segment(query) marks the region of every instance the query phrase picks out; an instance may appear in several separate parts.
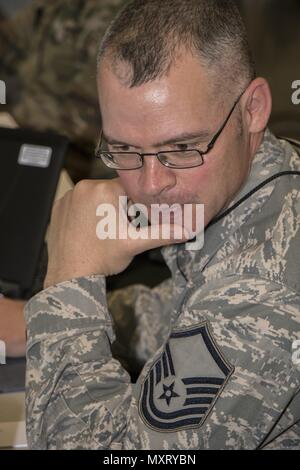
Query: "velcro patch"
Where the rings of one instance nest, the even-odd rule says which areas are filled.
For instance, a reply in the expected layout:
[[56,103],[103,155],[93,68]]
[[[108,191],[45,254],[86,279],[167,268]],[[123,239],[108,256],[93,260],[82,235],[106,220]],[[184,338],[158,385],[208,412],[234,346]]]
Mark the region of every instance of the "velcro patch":
[[226,360],[213,339],[207,321],[195,327],[176,331],[172,333],[162,353],[150,369],[141,389],[139,404],[139,412],[146,425],[158,431],[165,432],[173,432],[184,429],[200,427],[204,422],[234,370],[233,366]]

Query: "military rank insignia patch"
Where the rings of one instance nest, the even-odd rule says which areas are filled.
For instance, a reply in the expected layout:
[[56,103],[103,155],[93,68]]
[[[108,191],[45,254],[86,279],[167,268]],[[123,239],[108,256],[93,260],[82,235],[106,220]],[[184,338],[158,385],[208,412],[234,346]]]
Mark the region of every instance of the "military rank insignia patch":
[[200,427],[204,422],[228,380],[234,369],[226,360],[217,346],[209,330],[208,322],[204,322],[192,328],[177,331],[172,333],[162,353],[150,369],[142,386],[139,403],[139,412],[146,425],[158,431],[165,432],[173,432],[184,429]]

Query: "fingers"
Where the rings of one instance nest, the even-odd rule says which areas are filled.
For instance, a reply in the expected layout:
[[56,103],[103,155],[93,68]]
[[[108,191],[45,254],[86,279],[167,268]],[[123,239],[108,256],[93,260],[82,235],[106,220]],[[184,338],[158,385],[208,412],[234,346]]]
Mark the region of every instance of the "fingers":
[[173,224],[169,225],[163,224],[165,225],[154,225],[146,227],[142,227],[140,230],[136,231],[136,239],[134,239],[133,234],[134,233],[129,231],[128,236],[131,238],[130,243],[135,255],[158,247],[166,246],[174,244],[184,243],[188,241],[191,237],[187,230],[183,227],[178,225]]

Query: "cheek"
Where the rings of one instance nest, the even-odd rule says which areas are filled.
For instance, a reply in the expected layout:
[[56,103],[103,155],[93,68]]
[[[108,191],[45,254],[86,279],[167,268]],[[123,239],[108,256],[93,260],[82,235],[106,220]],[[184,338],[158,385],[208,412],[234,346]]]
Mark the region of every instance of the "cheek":
[[218,158],[218,155],[207,155],[204,165],[196,169],[184,172],[179,180],[182,192],[190,196],[190,198],[199,203],[203,203],[207,206],[211,206],[220,205],[223,200],[227,198],[228,184],[230,187],[233,175],[232,171],[226,162],[226,158]]
[[202,195],[207,192],[211,184],[213,176],[213,172],[211,168],[207,165],[202,165],[201,167],[194,169],[188,170],[184,170],[178,180],[181,190],[196,196],[197,194]]
[[245,157],[243,157],[243,150],[239,142],[237,140],[232,147],[225,150],[220,157],[210,162],[207,166],[207,194],[203,194],[206,200],[213,210],[217,209],[220,210],[234,198],[246,177],[247,171],[247,161]]

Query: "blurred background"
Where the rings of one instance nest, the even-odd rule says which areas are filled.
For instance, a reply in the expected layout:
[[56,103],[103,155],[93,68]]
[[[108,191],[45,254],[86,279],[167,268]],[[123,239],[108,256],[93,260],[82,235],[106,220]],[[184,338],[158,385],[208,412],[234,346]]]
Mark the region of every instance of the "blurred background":
[[[84,178],[112,177],[112,173],[98,160],[94,158],[94,150],[101,128],[101,122],[97,102],[95,61],[99,42],[106,28],[119,9],[125,4],[124,0],[13,0],[0,0],[0,79],[5,81],[7,89],[7,105],[1,105],[0,111],[9,113],[20,127],[28,126],[38,130],[53,130],[69,137],[70,144],[65,163],[65,167],[74,184]],[[300,139],[300,106],[292,103],[292,83],[300,78],[300,0],[236,0],[246,24],[258,74],[267,78],[271,86],[273,97],[273,109],[270,127],[278,135]],[[151,267],[151,274],[147,274],[142,255],[142,263],[132,279],[125,274],[125,285],[138,279],[152,285],[169,274],[159,266],[157,274],[155,262]],[[112,287],[124,285],[122,276],[111,281]]]

